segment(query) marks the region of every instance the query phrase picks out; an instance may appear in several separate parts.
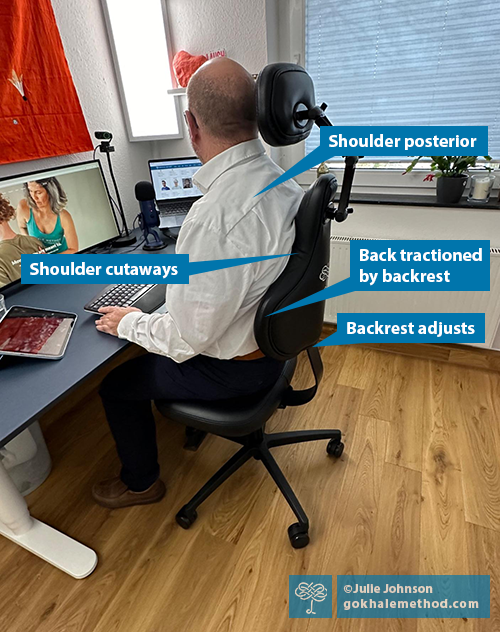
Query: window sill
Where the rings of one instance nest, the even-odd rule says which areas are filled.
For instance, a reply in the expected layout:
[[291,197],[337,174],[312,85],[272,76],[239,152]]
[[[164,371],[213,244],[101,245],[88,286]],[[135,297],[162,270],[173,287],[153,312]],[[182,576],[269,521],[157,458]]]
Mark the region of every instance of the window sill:
[[[493,196],[487,203],[481,204],[469,204],[465,196],[459,203],[453,204],[442,204],[437,202],[435,195],[386,194],[352,193],[350,197],[350,203],[367,204],[374,204],[408,206],[456,208],[462,208],[470,210],[475,209],[479,209],[500,210],[500,202],[496,199],[497,195],[495,191]],[[335,199],[337,202],[340,196],[337,194]]]
[[[352,192],[352,197],[378,196],[383,200],[407,196],[411,198],[418,196],[428,198],[428,204],[435,205],[436,181],[424,181],[425,176],[429,174],[429,170],[416,170],[403,176],[403,169],[372,169],[357,167],[354,178]],[[310,169],[298,175],[294,178],[302,187],[308,187],[316,180],[317,174],[315,169]],[[344,168],[329,169],[337,178],[340,192],[344,175]],[[498,193],[498,180],[493,189],[492,197],[496,201]],[[464,195],[468,195],[468,184]],[[489,202],[487,208],[491,207]]]

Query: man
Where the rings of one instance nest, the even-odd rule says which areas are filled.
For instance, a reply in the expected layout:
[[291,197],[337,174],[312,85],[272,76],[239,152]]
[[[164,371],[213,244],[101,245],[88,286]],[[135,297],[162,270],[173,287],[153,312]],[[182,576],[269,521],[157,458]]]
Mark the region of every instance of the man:
[[[122,465],[121,476],[94,485],[93,496],[100,505],[113,508],[156,502],[165,495],[165,487],[159,476],[154,418],[151,409],[151,399],[184,399],[217,400],[255,393],[274,384],[284,364],[266,357],[258,349],[253,333],[254,318],[262,297],[286,266],[287,257],[192,276],[188,285],[168,285],[166,299],[167,314],[143,314],[138,309],[110,307],[100,309],[103,314],[96,324],[98,330],[139,344],[150,352],[115,369],[102,383],[101,396]],[[192,207],[179,233],[176,252],[189,254],[191,260],[215,260],[291,253],[295,234],[294,220],[303,192],[292,180],[261,195],[255,196],[283,172],[267,156],[258,137],[253,78],[238,63],[221,57],[205,64],[191,77],[187,92],[189,108],[185,114],[192,145],[203,165],[195,176],[195,185],[205,194]]]
[[36,238],[31,236],[19,235],[10,227],[9,222],[14,219],[16,212],[7,199],[0,194],[0,288],[12,282],[20,279],[21,275],[21,255],[39,253],[43,248],[42,243]]

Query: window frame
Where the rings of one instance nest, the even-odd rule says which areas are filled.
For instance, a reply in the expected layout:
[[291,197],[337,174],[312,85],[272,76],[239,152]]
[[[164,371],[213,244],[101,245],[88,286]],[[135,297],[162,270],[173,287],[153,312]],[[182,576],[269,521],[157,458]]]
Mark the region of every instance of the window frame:
[[[404,169],[400,165],[406,161],[399,159],[391,160],[385,158],[383,167],[373,168],[358,166],[352,192],[359,193],[402,194],[427,195],[435,193],[435,180],[424,182],[425,175],[431,173],[423,160],[412,172],[403,176]],[[278,8],[278,53],[280,61],[288,61],[306,67],[306,0],[275,0]],[[281,167],[286,170],[292,167],[305,156],[305,141],[282,149],[274,154]],[[309,186],[316,178],[315,169],[311,169],[295,177],[296,181],[303,186]],[[337,158],[328,163],[332,172],[336,174],[340,183],[343,177],[344,168]],[[499,190],[498,178],[494,186],[494,190]],[[408,157],[407,165],[411,162],[412,158]]]
[[[107,0],[101,0],[101,5],[102,9],[116,77],[120,99],[128,137],[130,142],[137,142],[180,139],[184,138],[184,129],[179,99],[172,95],[175,110],[178,132],[175,134],[164,134],[145,136],[137,136],[133,133],[128,106],[121,73],[118,54],[117,52]],[[163,20],[167,50],[169,71],[172,83],[172,89],[177,86],[172,64],[173,56],[172,40],[167,7],[166,0],[159,0],[163,16]]]

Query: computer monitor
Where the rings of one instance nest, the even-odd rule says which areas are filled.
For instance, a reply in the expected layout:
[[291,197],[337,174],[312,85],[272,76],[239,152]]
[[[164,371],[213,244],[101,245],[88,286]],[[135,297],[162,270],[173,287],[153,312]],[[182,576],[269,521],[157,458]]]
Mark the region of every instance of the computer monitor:
[[18,175],[0,179],[0,291],[21,278],[21,254],[70,254],[84,251],[115,238],[119,235],[108,192],[99,160],[94,160],[68,166]]
[[180,158],[156,160],[150,160],[149,165],[152,183],[155,191],[156,201],[158,202],[191,198],[198,198],[202,196],[202,192],[196,187],[193,181],[193,177],[202,165],[201,161],[197,158],[191,158]]

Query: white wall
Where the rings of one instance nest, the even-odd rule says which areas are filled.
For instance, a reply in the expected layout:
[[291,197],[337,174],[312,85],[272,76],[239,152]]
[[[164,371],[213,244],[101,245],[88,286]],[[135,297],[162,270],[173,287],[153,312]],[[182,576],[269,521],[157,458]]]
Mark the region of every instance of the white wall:
[[[138,211],[133,191],[137,180],[149,179],[147,161],[152,158],[189,156],[193,154],[186,130],[184,139],[152,142],[129,142],[125,126],[100,0],[52,0],[53,6],[69,65],[90,133],[100,129],[113,131],[116,151],[112,156],[120,191],[128,219],[132,219]],[[262,0],[167,0],[173,48],[174,52],[183,49],[193,54],[200,54],[224,48],[229,56],[242,64],[252,73],[258,73],[267,62],[266,27],[266,1]],[[91,159],[92,153],[85,153],[0,166],[0,177]],[[186,108],[184,96],[180,107]],[[105,156],[101,156],[105,168]]]
[[257,73],[267,61],[266,43],[265,0],[207,0],[203,2],[196,0],[167,0],[173,46],[175,51],[183,49],[193,54],[201,54],[224,48],[229,56],[245,66],[250,73]]
[[332,234],[340,236],[351,236],[365,238],[394,239],[475,239],[491,240],[491,247],[500,247],[500,212],[494,209],[443,207],[427,207],[374,204],[363,204],[351,202],[354,212],[344,223],[332,223]]
[[[458,240],[467,239],[490,240],[491,247],[500,248],[500,212],[496,209],[427,207],[351,203],[355,211],[344,223],[332,223],[332,235],[366,238],[393,239],[433,239]],[[492,348],[500,349],[500,324]]]
[[[185,50],[192,54],[203,54],[224,48],[228,56],[241,64],[252,74],[258,73],[267,62],[266,23],[266,4],[265,0],[178,0],[167,0],[168,11],[172,41],[174,51]],[[189,156],[193,154],[189,141],[187,131],[184,126],[184,138],[180,140],[158,141],[151,144],[151,151],[154,158]],[[186,97],[180,97],[182,110],[186,108]]]
[[[69,65],[91,136],[95,130],[110,130],[114,135],[113,144],[117,150],[112,157],[120,192],[128,218],[133,218],[139,210],[134,195],[134,185],[139,180],[148,178],[147,162],[150,148],[148,143],[129,143],[118,94],[118,90],[102,12],[100,0],[52,0],[53,6]],[[21,162],[0,166],[0,177],[62,165],[90,159],[93,155],[89,152],[34,161]],[[104,166],[105,155],[100,158]],[[104,167],[110,187],[111,182]]]
[[[386,239],[422,239],[462,240],[466,239],[490,240],[491,247],[500,248],[500,212],[494,209],[468,208],[423,207],[376,204],[363,204],[351,202],[354,212],[344,223],[332,223],[331,235]],[[369,292],[365,297],[362,292],[350,295],[348,309],[344,309],[347,300],[343,296],[339,301],[340,308],[331,301],[327,301],[327,319],[338,311],[370,311],[367,306],[373,298],[375,306],[371,311],[385,311],[376,307],[380,297]],[[418,298],[418,291],[412,299],[407,291],[401,294],[401,304],[408,306]],[[491,347],[500,350],[500,324]],[[479,293],[469,292],[470,300],[477,301]],[[471,301],[471,312],[482,308]],[[410,311],[421,311],[414,308],[406,308]],[[493,317],[490,311],[486,322]],[[356,309],[351,308],[356,301]],[[495,290],[492,285],[493,298]]]

